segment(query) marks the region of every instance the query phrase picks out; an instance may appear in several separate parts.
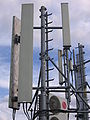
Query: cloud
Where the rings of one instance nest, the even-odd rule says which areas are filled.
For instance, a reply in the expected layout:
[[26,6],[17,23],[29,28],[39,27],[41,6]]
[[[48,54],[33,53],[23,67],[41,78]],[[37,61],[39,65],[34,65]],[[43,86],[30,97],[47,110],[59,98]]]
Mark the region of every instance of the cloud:
[[11,37],[12,33],[11,35],[12,29],[12,16],[17,15],[15,16],[20,16],[20,11],[19,7],[20,7],[18,4],[17,0],[10,0],[4,1],[5,0],[1,1],[0,2],[0,7],[1,5],[0,10],[0,37],[1,35],[0,40],[0,45],[10,45],[11,43]]
[[4,96],[6,97],[2,98],[2,100],[0,100],[0,120],[8,120],[12,118],[10,116],[11,112],[10,114],[11,110],[8,109],[8,96]]
[[[0,15],[1,13],[0,20],[0,34],[1,38],[0,43],[2,45],[9,45],[11,44],[11,40],[12,22],[12,16],[15,15],[19,17],[20,19],[21,13],[21,4],[24,3],[34,3],[34,25],[40,25],[40,17],[39,19],[40,14],[39,10],[42,5],[46,6],[49,11],[53,13],[53,15],[48,19],[53,20],[53,22],[52,26],[54,25],[59,26],[57,25],[61,26],[61,12],[60,3],[63,2],[68,2],[69,4],[70,19],[71,35],[72,44],[75,45],[77,45],[77,42],[81,42],[85,44],[86,45],[90,46],[89,38],[90,29],[89,31],[90,25],[90,19],[89,15],[90,7],[90,1],[88,0],[77,0],[79,1],[73,0],[74,1],[68,0],[63,0],[59,1],[57,0],[52,2],[51,0],[47,1],[49,0],[42,1],[42,0],[37,1],[35,0],[9,0],[5,1],[0,1],[1,8],[0,9]],[[54,39],[54,47],[62,47],[60,46],[59,46],[61,42],[62,44],[62,38],[60,30],[56,30],[60,32],[55,32],[54,30],[52,37],[55,36]],[[34,41],[35,40],[37,44],[35,44],[36,47],[40,47],[40,32],[38,32],[36,31],[34,35],[35,35]],[[84,41],[88,40],[87,41],[87,42]],[[87,44],[88,42],[89,44]]]
[[[1,88],[8,89],[9,87],[9,81],[10,67],[10,47],[4,47],[0,46],[0,88],[3,89]],[[3,94],[3,93],[2,92],[2,94]]]
[[90,17],[89,13],[90,9],[89,4],[90,6],[90,1],[88,0],[79,0],[77,1],[73,0],[73,2],[70,2],[69,7],[70,5],[69,11],[70,9],[70,21],[71,33],[71,37],[72,43],[75,47],[77,44],[78,42],[79,44],[79,42],[85,45],[86,46],[90,46],[89,37],[90,31],[89,26],[90,28]]
[[9,87],[9,80],[1,80],[0,78],[0,88],[4,88],[8,89]]
[[[11,120],[12,118],[12,111],[9,107],[8,109],[8,96],[5,96],[4,98],[0,100],[0,120]],[[27,120],[23,112],[22,108],[22,106],[20,110],[16,112],[16,119],[18,119]]]
[[9,65],[4,63],[1,65],[0,63],[0,69],[1,67],[0,74],[0,88],[4,88],[8,89],[9,87],[9,73],[10,75],[9,69]]

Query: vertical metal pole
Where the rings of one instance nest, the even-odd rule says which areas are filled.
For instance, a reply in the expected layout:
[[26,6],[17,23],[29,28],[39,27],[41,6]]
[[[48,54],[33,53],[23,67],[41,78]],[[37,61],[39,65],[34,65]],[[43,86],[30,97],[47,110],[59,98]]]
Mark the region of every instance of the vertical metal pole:
[[[64,61],[64,74],[66,77],[66,63],[65,54],[65,50],[63,49]],[[65,97],[67,98],[67,93],[65,93]],[[65,85],[66,87],[66,83],[65,81]]]
[[75,85],[76,91],[77,89],[77,83],[76,78],[77,80],[76,75],[76,65],[75,56],[75,52],[73,48],[73,61],[74,69],[74,73]]
[[[83,64],[84,60],[84,56],[83,52],[84,54],[83,49],[83,45],[81,48],[82,59],[81,63],[82,67],[82,71],[83,77],[82,75],[83,80],[83,84],[87,83],[86,82],[85,71],[85,65]],[[83,87],[83,91],[86,93],[83,93],[83,97],[87,103],[87,95],[86,90],[87,92],[87,86],[85,84]],[[88,113],[84,113],[84,118],[85,120],[89,120]],[[85,106],[85,102],[83,105],[84,105],[83,109],[84,107],[84,110],[88,111],[88,109],[86,105]]]
[[[49,78],[49,73],[48,68],[49,70],[49,63],[47,59],[46,63],[47,75],[47,87],[49,87],[49,80],[48,82]],[[46,45],[47,57],[48,55],[48,29],[46,29]],[[47,88],[47,110],[49,110],[49,93]],[[48,12],[46,12],[46,27],[48,27]],[[49,120],[49,111],[47,115],[47,120]]]
[[[74,74],[75,84],[75,88],[77,91],[77,76],[76,71],[77,73],[76,65],[75,56],[75,52],[73,48],[73,60],[74,70]],[[78,104],[77,98],[78,100],[77,93],[76,95],[76,103],[77,109],[79,107]],[[77,120],[78,120],[78,119],[77,118]]]
[[13,109],[13,113],[12,116],[13,120],[15,120],[16,109]]
[[46,107],[46,92],[45,77],[45,13],[46,9],[43,5],[40,10],[41,14],[41,99],[40,108],[41,112],[40,116],[40,120],[47,120],[46,111],[45,113]]
[[[68,81],[67,86],[70,87],[70,81],[69,78],[70,80],[69,75],[69,65],[68,54],[68,50],[66,48],[66,58],[67,70],[67,77]],[[70,101],[70,88],[68,88],[68,93],[67,97],[68,109],[69,109],[71,99]],[[68,114],[68,120],[69,120],[69,112]]]
[[[76,69],[78,69],[77,72],[77,80],[76,78],[77,82],[77,90],[79,90],[83,91],[81,86],[82,82],[81,72],[81,68],[80,67],[82,66],[80,66]],[[78,53],[76,57],[77,59],[77,65],[79,65],[81,60],[81,57],[80,59],[81,55],[80,56],[81,51],[80,53],[80,47],[78,43]],[[79,102],[79,106],[80,104],[79,109],[79,110],[83,110],[83,102],[80,97],[77,97]],[[83,120],[83,116],[84,117],[82,113],[77,113],[77,120]],[[80,94],[82,98],[82,93],[80,93]]]

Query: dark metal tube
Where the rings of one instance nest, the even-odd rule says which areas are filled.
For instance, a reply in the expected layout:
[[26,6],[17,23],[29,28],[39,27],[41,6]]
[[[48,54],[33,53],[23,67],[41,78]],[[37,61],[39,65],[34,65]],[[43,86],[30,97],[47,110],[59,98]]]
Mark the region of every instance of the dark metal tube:
[[[46,87],[46,89],[67,89],[69,87],[60,86],[62,87],[57,87],[51,86],[53,87]],[[33,87],[33,90],[40,89],[42,88],[40,87]]]
[[[62,29],[62,27],[55,27],[51,26],[53,27],[45,27],[45,29]],[[41,27],[33,27],[33,29],[41,29]]]

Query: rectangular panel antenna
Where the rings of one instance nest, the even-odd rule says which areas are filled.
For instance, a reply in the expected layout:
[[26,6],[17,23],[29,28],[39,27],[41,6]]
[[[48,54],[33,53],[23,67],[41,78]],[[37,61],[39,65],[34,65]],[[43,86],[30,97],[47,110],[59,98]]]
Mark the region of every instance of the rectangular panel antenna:
[[18,109],[19,109],[18,102],[18,78],[19,64],[19,55],[20,43],[19,42],[15,42],[16,40],[16,35],[18,40],[19,37],[20,39],[20,27],[21,29],[20,25],[21,27],[21,22],[18,18],[14,16],[13,18],[13,22],[12,35],[12,39],[11,54],[11,61],[10,76],[10,81],[9,96],[9,108]]
[[70,35],[70,31],[69,20],[69,16],[68,7],[68,3],[61,3],[61,7],[62,17],[62,25],[63,31],[62,29],[63,35],[63,47],[67,47],[67,48],[71,47]]
[[[62,50],[58,50],[58,66],[61,72],[63,73],[62,62]],[[63,75],[62,77],[61,73],[59,73],[59,84],[62,84],[63,80]]]
[[20,104],[22,102],[31,102],[32,100],[32,87],[33,71],[33,4],[23,4],[22,7],[21,22],[21,32],[20,47],[20,56],[19,71],[19,80],[18,95],[19,100]]

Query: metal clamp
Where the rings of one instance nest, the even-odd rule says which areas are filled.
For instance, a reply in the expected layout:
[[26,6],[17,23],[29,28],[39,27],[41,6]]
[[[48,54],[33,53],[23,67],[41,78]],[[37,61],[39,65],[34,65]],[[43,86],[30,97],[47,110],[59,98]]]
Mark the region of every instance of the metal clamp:
[[20,36],[16,34],[15,36],[14,43],[16,44],[20,43]]

